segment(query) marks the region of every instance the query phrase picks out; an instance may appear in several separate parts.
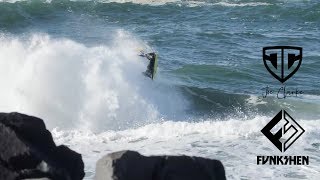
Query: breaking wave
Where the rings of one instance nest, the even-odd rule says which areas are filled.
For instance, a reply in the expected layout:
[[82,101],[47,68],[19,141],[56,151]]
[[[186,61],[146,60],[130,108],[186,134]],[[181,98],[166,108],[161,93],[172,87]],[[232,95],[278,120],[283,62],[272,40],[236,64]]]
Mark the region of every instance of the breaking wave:
[[0,95],[0,111],[17,111],[37,116],[45,119],[50,128],[59,127],[74,127],[95,130],[118,129],[137,126],[150,122],[158,121],[162,118],[167,118],[183,114],[186,102],[175,92],[174,88],[159,85],[161,78],[156,81],[152,81],[141,74],[146,68],[147,63],[144,58],[139,57],[137,49],[148,46],[123,31],[119,30],[110,44],[89,47],[68,39],[53,39],[44,34],[38,34],[32,35],[26,40],[19,38],[2,37],[0,43],[0,80],[1,84]]

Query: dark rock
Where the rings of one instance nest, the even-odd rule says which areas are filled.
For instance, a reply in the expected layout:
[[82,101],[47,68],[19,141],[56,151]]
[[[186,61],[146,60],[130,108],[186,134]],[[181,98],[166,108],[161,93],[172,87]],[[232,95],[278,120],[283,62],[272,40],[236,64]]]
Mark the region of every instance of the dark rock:
[[224,168],[221,162],[217,160],[206,159],[200,157],[178,156],[151,156],[149,157],[143,156],[136,152],[132,151],[120,151],[122,152],[117,152],[107,155],[102,158],[97,162],[95,179],[98,180],[226,180]]
[[84,178],[84,166],[81,155],[71,150],[65,146],[56,146],[52,138],[51,133],[47,130],[43,121],[38,118],[17,113],[0,113],[0,180],[27,179],[38,179],[42,178],[56,180],[79,180]]

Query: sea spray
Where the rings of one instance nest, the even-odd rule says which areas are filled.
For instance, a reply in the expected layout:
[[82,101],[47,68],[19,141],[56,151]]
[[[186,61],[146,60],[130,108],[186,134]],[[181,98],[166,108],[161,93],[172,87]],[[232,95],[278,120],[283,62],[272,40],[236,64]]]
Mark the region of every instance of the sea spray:
[[138,56],[137,47],[147,46],[120,30],[109,45],[100,45],[89,47],[71,40],[62,38],[58,39],[53,39],[44,34],[33,34],[26,42],[19,38],[2,38],[0,45],[0,81],[2,85],[0,92],[0,106],[3,111],[17,111],[38,116],[48,120],[47,124],[49,127],[80,128],[95,130],[120,129],[128,127],[132,127],[159,120],[163,116],[170,116],[170,112],[176,116],[183,113],[185,106],[185,101],[172,89],[167,91],[164,86],[158,87],[159,81],[154,82],[143,76],[142,72],[146,69],[147,64],[146,60]]

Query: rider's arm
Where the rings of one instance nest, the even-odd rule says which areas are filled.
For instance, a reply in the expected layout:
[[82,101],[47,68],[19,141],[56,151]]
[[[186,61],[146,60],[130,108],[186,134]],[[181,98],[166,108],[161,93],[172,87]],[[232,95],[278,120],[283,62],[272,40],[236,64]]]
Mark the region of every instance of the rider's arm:
[[150,61],[152,59],[152,55],[149,54],[151,53],[145,53],[142,51],[140,51],[140,55],[138,55],[142,57],[146,57],[146,59]]

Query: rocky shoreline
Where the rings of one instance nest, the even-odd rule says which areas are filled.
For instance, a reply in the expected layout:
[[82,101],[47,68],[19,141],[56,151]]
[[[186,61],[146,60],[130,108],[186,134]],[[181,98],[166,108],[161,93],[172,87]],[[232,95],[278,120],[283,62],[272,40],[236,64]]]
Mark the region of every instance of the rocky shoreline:
[[[56,146],[53,140],[51,133],[47,130],[43,120],[36,117],[26,115],[18,113],[0,113],[0,180],[35,179],[68,180],[81,180],[85,177],[84,166],[81,154],[74,151],[63,145]],[[226,180],[224,167],[220,161],[198,157],[182,156],[145,156],[133,151],[122,151],[109,154],[103,157],[97,162],[95,180]]]

